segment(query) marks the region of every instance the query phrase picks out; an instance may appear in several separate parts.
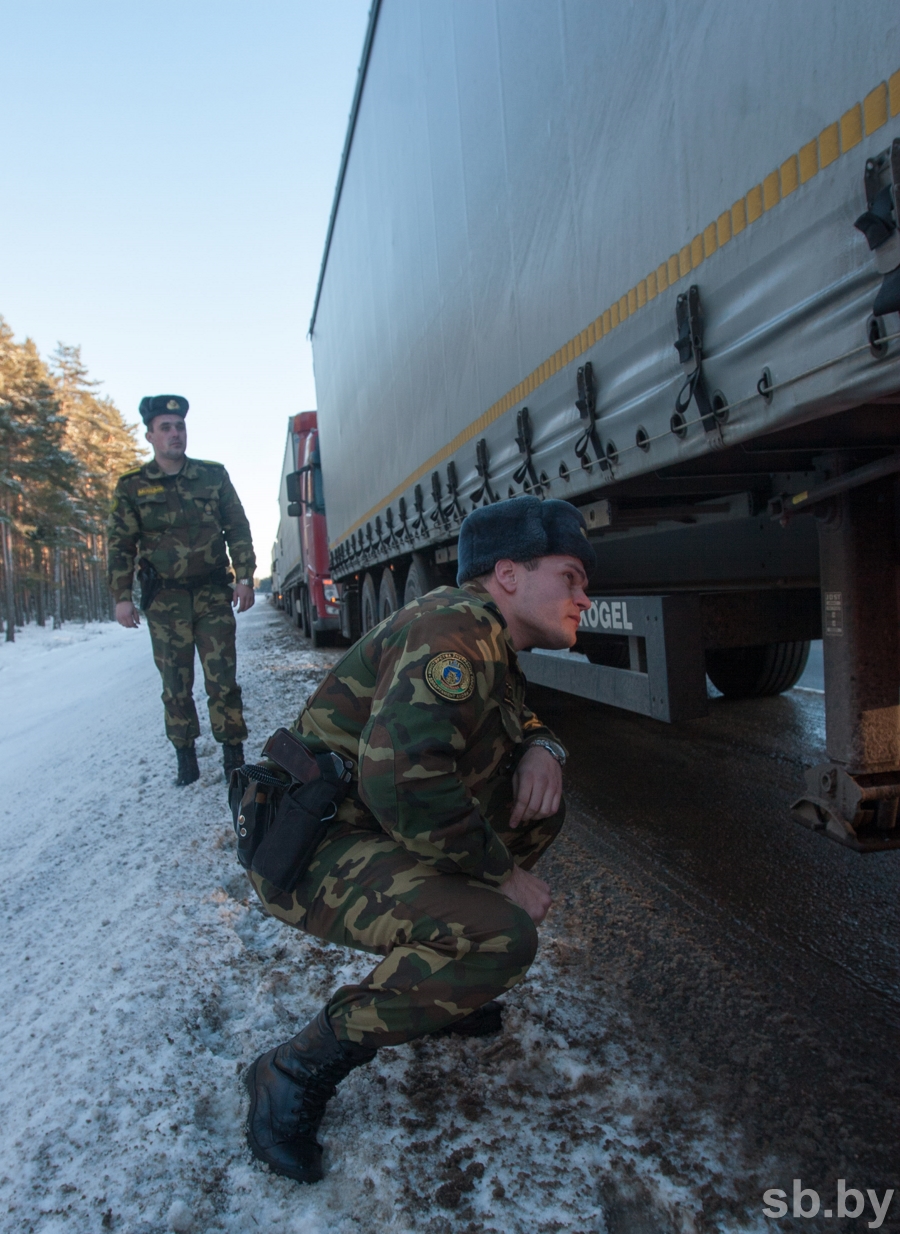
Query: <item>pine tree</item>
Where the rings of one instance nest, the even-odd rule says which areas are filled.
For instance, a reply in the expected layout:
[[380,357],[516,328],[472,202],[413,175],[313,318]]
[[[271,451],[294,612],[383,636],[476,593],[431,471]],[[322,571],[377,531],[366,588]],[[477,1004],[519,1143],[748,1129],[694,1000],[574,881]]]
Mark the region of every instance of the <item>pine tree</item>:
[[95,393],[98,383],[90,381],[78,348],[60,345],[49,368],[30,339],[18,345],[7,323],[0,316],[0,561],[6,640],[14,640],[16,625],[32,619],[43,623],[49,610],[56,626],[66,618],[98,619],[111,616],[111,607],[103,579],[106,516],[116,477],[140,460],[135,426],[127,425],[112,401]]
[[79,477],[76,491],[78,530],[84,546],[81,561],[84,573],[82,607],[92,617],[99,617],[100,596],[105,610],[109,607],[102,576],[106,552],[105,527],[115,482],[120,474],[139,463],[141,456],[136,437],[136,426],[127,424],[111,399],[97,396],[98,382],[91,380],[81,358],[81,347],[59,344],[53,358],[52,369],[61,409],[65,418],[64,444],[79,464]]

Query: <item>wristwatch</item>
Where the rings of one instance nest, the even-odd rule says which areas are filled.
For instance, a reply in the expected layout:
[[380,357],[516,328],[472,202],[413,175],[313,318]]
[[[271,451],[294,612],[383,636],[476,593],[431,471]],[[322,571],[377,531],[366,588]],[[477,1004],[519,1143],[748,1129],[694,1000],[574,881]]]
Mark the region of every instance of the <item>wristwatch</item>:
[[253,582],[252,578],[242,578],[236,580],[237,584],[245,586],[252,586]]
[[528,748],[532,748],[538,746],[548,751],[556,760],[560,766],[564,766],[567,758],[564,748],[558,743],[546,738],[537,738],[528,742]]

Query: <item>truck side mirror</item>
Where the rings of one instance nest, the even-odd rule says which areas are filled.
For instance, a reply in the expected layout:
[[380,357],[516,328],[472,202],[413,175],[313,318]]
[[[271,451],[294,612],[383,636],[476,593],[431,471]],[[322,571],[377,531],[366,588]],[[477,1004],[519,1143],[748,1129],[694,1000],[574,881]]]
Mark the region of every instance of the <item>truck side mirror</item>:
[[287,511],[287,515],[290,517],[298,517],[301,515],[302,509],[301,503],[297,502],[292,502],[288,504]]
[[[286,475],[286,488],[288,501],[291,503],[300,503],[302,499],[300,488],[301,471],[296,471]],[[288,512],[299,514],[299,509],[294,512]]]

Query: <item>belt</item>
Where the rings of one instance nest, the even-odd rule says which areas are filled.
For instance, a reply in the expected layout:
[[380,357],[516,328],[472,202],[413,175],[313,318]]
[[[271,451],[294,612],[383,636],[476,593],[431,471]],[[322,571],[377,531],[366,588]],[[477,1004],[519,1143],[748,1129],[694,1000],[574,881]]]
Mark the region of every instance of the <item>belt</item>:
[[231,584],[233,577],[231,571],[223,567],[206,575],[193,577],[188,579],[172,579],[160,576],[160,590],[173,589],[181,589],[192,591],[203,586],[216,585],[226,586]]

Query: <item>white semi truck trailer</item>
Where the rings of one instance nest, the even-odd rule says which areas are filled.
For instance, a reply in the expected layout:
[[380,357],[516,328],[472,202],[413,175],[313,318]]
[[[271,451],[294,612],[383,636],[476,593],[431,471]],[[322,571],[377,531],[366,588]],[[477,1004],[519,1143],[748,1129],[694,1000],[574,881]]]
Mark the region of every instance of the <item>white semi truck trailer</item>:
[[453,577],[459,524],[472,507],[523,493],[568,499],[583,509],[600,562],[575,653],[520,657],[530,681],[674,722],[704,714],[707,676],[728,696],[775,694],[797,682],[813,639],[824,637],[827,761],[811,768],[794,815],[824,834],[864,851],[896,847],[900,770],[900,499],[900,8],[894,0],[759,0],[754,6],[707,0],[376,0],[372,7],[311,322],[333,577],[341,583],[343,632],[352,639],[411,597]]

